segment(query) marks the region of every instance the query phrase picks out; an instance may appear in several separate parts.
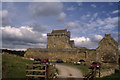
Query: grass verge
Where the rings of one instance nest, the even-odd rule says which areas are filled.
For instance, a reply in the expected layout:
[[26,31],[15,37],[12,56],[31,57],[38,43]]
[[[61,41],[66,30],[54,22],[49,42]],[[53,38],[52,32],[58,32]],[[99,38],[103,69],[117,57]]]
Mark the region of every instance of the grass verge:
[[32,64],[33,62],[34,61],[22,59],[21,57],[12,55],[2,55],[2,71],[3,69],[2,73],[2,77],[5,78],[25,78],[25,74],[26,64]]
[[120,72],[119,72],[112,74],[108,76],[103,77],[102,79],[111,79],[120,80]]

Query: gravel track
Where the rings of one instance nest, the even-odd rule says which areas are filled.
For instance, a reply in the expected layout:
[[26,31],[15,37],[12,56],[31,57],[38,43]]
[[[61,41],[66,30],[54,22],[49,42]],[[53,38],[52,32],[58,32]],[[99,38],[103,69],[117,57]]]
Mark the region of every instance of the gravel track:
[[83,78],[83,76],[80,70],[76,68],[69,66],[61,64],[56,64],[55,66],[58,70],[59,73],[57,77],[60,78]]

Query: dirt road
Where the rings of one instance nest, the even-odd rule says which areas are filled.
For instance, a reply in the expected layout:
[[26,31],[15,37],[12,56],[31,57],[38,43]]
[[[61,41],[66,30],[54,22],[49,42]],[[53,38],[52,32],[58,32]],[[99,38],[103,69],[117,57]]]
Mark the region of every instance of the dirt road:
[[81,71],[76,68],[73,68],[73,67],[61,64],[56,64],[55,66],[58,70],[59,74],[58,75],[59,78],[83,78],[83,76],[81,72]]

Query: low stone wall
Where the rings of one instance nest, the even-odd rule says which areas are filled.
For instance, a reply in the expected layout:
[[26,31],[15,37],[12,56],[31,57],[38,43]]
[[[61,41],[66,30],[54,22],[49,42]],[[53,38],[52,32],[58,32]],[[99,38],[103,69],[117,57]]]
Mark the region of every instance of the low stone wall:
[[[115,63],[102,63],[101,69],[100,72],[100,77],[102,77],[110,75],[115,73],[115,69],[119,69],[119,65]],[[97,77],[99,77],[99,73],[97,73]]]
[[[111,68],[112,69],[104,69],[100,71],[100,77],[102,77],[110,75],[115,73],[115,69]],[[99,77],[99,73],[98,74],[97,72],[96,77]]]

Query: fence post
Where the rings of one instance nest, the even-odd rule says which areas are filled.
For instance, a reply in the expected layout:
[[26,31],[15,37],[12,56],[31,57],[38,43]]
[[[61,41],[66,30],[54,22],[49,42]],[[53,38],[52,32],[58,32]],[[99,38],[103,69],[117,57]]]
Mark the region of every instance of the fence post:
[[47,72],[47,68],[46,70],[47,65],[45,65],[45,80],[46,80]]
[[100,76],[100,67],[99,69],[99,78]]
[[49,78],[49,66],[47,64],[47,68],[46,72],[47,76],[46,76],[48,80]]

